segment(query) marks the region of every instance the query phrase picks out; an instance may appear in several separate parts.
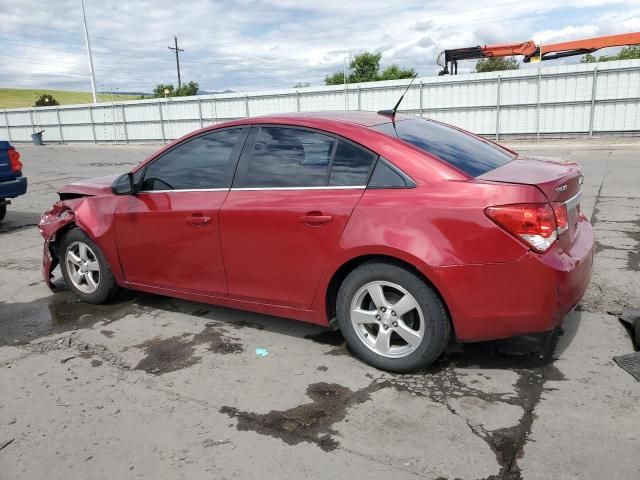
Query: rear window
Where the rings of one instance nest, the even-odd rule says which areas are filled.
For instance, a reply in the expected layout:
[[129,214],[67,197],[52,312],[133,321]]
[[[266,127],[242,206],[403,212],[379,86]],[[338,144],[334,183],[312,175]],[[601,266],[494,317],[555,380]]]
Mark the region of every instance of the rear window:
[[434,155],[471,176],[476,177],[512,161],[514,157],[496,146],[450,127],[434,122],[417,118],[378,125],[373,128],[389,135],[401,139],[430,154]]

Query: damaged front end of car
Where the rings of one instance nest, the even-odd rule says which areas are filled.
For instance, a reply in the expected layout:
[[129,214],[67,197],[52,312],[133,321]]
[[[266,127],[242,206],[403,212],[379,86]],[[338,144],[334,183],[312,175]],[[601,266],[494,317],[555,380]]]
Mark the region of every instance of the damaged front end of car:
[[75,225],[75,212],[74,208],[83,199],[74,199],[70,200],[62,200],[55,203],[52,208],[42,214],[38,226],[40,233],[45,240],[44,244],[42,270],[43,277],[49,288],[55,290],[53,282],[53,271],[59,263],[59,254],[58,249],[59,239],[71,228]]
[[126,286],[126,282],[120,265],[116,246],[114,228],[114,216],[118,203],[118,196],[112,195],[112,185],[118,175],[111,175],[82,181],[63,186],[58,192],[59,199],[49,210],[42,214],[39,224],[39,230],[45,241],[44,245],[42,269],[43,277],[50,289],[55,290],[53,272],[60,262],[63,252],[59,251],[61,241],[68,231],[74,228],[79,228],[91,238],[102,252],[117,282],[122,286]]
[[58,192],[59,200],[53,204],[52,208],[41,215],[39,230],[45,241],[44,245],[42,271],[44,279],[50,289],[55,290],[52,273],[59,263],[60,254],[59,250],[60,240],[71,229],[77,227],[81,229],[94,240],[104,253],[108,262],[112,265],[113,273],[119,283],[123,283],[124,279],[118,261],[113,234],[113,216],[117,203],[117,198],[112,195],[112,185],[118,176],[114,174],[102,177],[80,181],[63,186]]

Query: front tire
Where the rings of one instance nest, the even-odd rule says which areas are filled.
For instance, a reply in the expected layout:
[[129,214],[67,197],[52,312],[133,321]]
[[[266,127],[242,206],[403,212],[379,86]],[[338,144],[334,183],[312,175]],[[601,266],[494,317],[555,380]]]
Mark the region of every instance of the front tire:
[[105,303],[114,298],[119,288],[104,256],[93,240],[79,228],[73,228],[63,238],[60,245],[60,269],[67,285],[76,296],[86,303],[97,304]]
[[340,328],[351,350],[359,357],[374,367],[394,372],[408,372],[425,368],[437,359],[448,344],[451,334],[451,327],[446,310],[440,298],[430,286],[415,273],[394,263],[379,261],[372,261],[359,266],[346,277],[339,290],[337,301],[337,317]]
[[[7,208],[6,204],[1,204],[0,207],[0,221],[1,221],[5,218],[7,210]],[[2,200],[1,198],[0,200]]]

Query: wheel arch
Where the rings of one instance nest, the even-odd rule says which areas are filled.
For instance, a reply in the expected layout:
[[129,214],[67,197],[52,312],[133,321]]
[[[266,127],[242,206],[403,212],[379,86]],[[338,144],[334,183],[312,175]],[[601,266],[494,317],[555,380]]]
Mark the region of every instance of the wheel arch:
[[49,242],[49,247],[52,254],[55,254],[55,259],[59,261],[59,256],[60,254],[59,249],[62,238],[70,231],[76,228],[83,229],[74,221],[66,224],[56,231],[53,237]]
[[333,272],[325,290],[324,304],[326,319],[331,328],[335,328],[336,306],[337,295],[341,285],[348,274],[364,263],[375,261],[379,261],[393,264],[404,268],[413,273],[423,280],[436,294],[442,302],[447,314],[452,329],[455,333],[454,323],[446,300],[438,287],[424,272],[414,264],[407,260],[387,253],[374,253],[359,255],[351,258],[344,262]]

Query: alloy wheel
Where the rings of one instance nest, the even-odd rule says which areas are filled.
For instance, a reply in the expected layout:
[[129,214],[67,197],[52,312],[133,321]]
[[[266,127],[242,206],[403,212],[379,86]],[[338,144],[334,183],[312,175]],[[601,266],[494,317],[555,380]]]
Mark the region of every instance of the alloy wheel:
[[100,281],[100,267],[97,256],[90,246],[83,242],[75,241],[68,245],[65,255],[65,260],[68,276],[74,287],[84,293],[90,294],[94,292],[98,289]]
[[392,282],[382,281],[375,281],[366,284],[359,289],[354,296],[350,307],[350,318],[353,326],[360,340],[370,349],[379,355],[391,358],[400,358],[409,355],[422,343],[425,332],[425,324],[422,310],[413,295],[401,286]]

